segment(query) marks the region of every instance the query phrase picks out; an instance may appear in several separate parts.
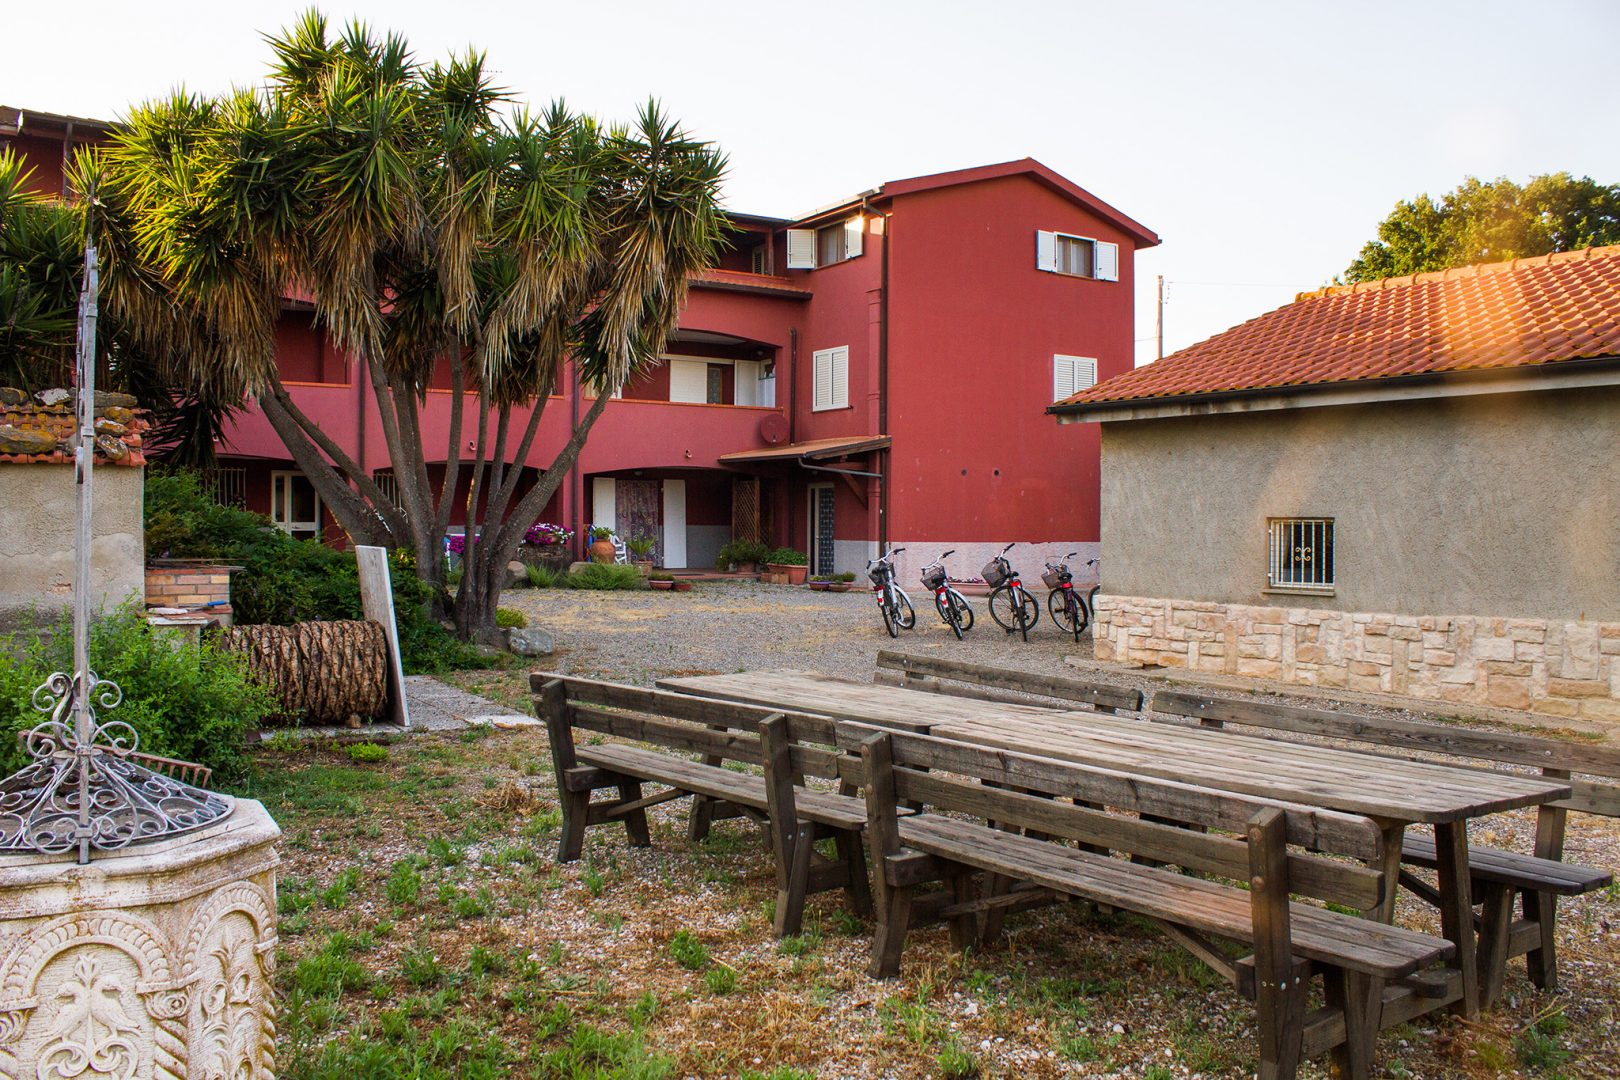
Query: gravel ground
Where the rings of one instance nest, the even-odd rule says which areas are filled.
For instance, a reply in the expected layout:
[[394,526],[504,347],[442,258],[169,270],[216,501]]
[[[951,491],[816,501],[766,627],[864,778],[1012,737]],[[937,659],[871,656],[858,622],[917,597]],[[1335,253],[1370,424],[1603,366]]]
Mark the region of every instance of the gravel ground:
[[[527,680],[518,673],[536,668],[647,685],[665,677],[773,668],[804,668],[858,680],[870,680],[877,651],[886,648],[941,655],[1017,670],[1063,672],[1152,691],[1162,684],[1148,676],[1112,671],[1076,673],[1064,658],[1092,655],[1089,635],[1078,645],[1043,618],[1027,644],[1007,635],[989,619],[984,599],[973,599],[978,625],[959,643],[929,608],[919,612],[917,630],[889,639],[867,590],[833,594],[750,583],[700,583],[688,594],[527,590],[509,593],[505,601],[556,635],[556,655],[495,671],[462,673],[450,681],[518,708],[528,708]],[[1433,1017],[1385,1037],[1380,1057],[1398,1063],[1388,1075],[1435,1077],[1556,1076],[1620,1076],[1620,983],[1620,887],[1559,904],[1562,992],[1543,994],[1529,986],[1521,961],[1510,965],[1504,1006],[1473,1024]],[[1176,1046],[1177,1025],[1199,1027],[1201,1018],[1172,1009],[1155,1016],[1149,1000],[1133,999],[1106,1019],[1136,1033],[1138,1050],[1163,1047],[1173,1076],[1232,1076],[1222,1067],[1190,1068]],[[1050,1061],[1051,1041],[1031,1030],[980,1048],[986,1075],[1098,1075],[1088,1068]],[[1620,867],[1620,821],[1583,815],[1572,816],[1565,858],[1606,868]],[[1534,817],[1522,811],[1474,822],[1473,841],[1528,851],[1534,838]],[[1546,1013],[1568,1021],[1547,1061],[1523,1050],[1526,1030]],[[1434,911],[1404,896],[1398,919],[1405,926],[1439,932]],[[869,1044],[834,1075],[894,1075],[873,1063]],[[1039,953],[1045,916],[1035,916],[1013,937]],[[1247,1019],[1239,1001],[1214,993],[1207,1002],[1240,1025]],[[1404,715],[1397,709],[1349,702],[1343,708],[1369,714]],[[1120,959],[1133,953],[1138,944],[1114,937],[1111,945]],[[1116,1075],[1143,1075],[1144,1057],[1135,1061]],[[1066,978],[1069,958],[1041,977]],[[856,943],[848,962],[859,965],[861,945]],[[1024,1054],[1049,1060],[1032,1069]],[[942,965],[950,955],[946,949],[929,959]],[[1272,692],[1264,697],[1286,703],[1290,697]],[[908,977],[896,989],[914,990]]]

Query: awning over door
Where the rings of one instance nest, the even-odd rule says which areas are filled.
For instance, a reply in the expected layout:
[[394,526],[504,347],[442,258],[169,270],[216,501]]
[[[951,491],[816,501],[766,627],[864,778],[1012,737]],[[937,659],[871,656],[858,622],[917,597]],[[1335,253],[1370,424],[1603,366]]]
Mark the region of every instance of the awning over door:
[[888,448],[891,444],[890,436],[883,435],[865,435],[828,438],[728,453],[718,456],[719,463],[733,465],[776,462],[784,463],[803,462],[833,459]]

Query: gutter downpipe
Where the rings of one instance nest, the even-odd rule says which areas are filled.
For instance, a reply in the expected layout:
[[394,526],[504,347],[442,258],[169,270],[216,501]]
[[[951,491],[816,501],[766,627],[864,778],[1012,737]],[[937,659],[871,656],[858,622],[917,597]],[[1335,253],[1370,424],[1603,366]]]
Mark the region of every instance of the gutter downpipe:
[[[585,549],[584,523],[581,518],[583,497],[580,469],[580,455],[576,455],[567,479],[570,516],[576,525],[574,541],[575,549],[573,553],[576,559],[581,558]],[[570,432],[577,430],[580,419],[580,382],[577,364],[570,360]]]
[[[879,375],[878,434],[888,436],[889,369],[890,269],[890,245],[892,237],[892,212],[875,211],[884,221],[880,279],[880,319],[878,361]],[[878,545],[880,554],[889,548],[889,507],[891,491],[890,472],[891,447],[880,451],[878,480],[879,497]],[[869,209],[867,201],[863,197],[861,205],[863,215]]]

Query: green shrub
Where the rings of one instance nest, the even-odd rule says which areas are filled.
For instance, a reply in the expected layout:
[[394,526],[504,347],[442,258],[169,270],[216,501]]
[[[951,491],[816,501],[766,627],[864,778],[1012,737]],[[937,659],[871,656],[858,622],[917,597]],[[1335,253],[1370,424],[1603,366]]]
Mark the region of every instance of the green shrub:
[[806,554],[795,549],[782,547],[770,551],[763,561],[768,563],[780,565],[797,566],[807,565],[808,561]]
[[[275,527],[264,516],[217,504],[201,487],[195,474],[184,472],[149,472],[144,486],[147,556],[216,559],[244,568],[232,576],[231,599],[237,623],[284,624],[317,619],[357,619],[362,617],[357,567],[353,552],[338,551],[315,540],[295,540]],[[390,555],[390,569],[402,663],[408,675],[492,665],[493,661],[454,637],[428,613],[434,589],[416,576],[410,557],[396,551]]]
[[733,540],[725,544],[716,555],[716,567],[723,571],[744,563],[764,563],[771,550],[765,543],[755,541]]
[[688,970],[697,971],[702,970],[709,965],[710,957],[708,948],[688,930],[682,929],[675,934],[669,945],[670,954],[680,966]]
[[372,742],[359,742],[348,747],[347,753],[351,761],[358,763],[379,763],[386,760],[389,752],[385,746]]
[[563,575],[545,566],[534,564],[526,564],[525,570],[529,585],[534,588],[552,588],[558,586]]
[[566,576],[563,582],[568,588],[596,590],[619,590],[644,588],[644,578],[635,567],[621,564],[601,564],[591,563]]
[[654,571],[647,576],[650,581],[671,581],[675,580],[674,574],[666,571]]
[[[124,694],[120,706],[98,710],[98,720],[126,722],[138,733],[140,752],[197,762],[229,776],[240,767],[244,733],[277,709],[269,693],[246,676],[241,659],[207,644],[193,647],[151,627],[132,604],[100,617],[91,624],[90,665],[100,678],[117,684]],[[11,773],[26,760],[15,735],[47,719],[32,706],[33,691],[55,671],[72,671],[71,618],[65,615],[49,630],[39,627],[0,639],[0,772]]]
[[513,608],[505,607],[498,607],[496,613],[496,626],[502,629],[518,629],[527,626],[527,619],[523,612]]

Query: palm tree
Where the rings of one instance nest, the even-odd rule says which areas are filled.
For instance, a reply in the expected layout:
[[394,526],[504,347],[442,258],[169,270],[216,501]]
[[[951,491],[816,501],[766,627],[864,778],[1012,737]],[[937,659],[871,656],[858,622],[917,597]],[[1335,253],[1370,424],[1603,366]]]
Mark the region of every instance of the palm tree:
[[31,170],[25,169],[19,156],[9,150],[0,152],[0,385],[32,390],[63,385],[71,366],[79,272],[82,250],[73,213],[27,187]]
[[[81,160],[75,179],[102,217],[107,306],[126,322],[143,353],[173,361],[180,385],[209,403],[255,400],[336,518],[354,540],[411,550],[421,577],[442,589],[447,577],[442,542],[465,475],[468,480],[466,570],[451,606],[464,637],[492,627],[506,562],[569,470],[611,393],[660,353],[685,301],[688,277],[714,262],[721,234],[718,195],[725,159],[648,104],[634,124],[607,126],[557,104],[539,114],[502,112],[510,97],[491,83],[481,54],[472,52],[430,65],[417,63],[403,39],[354,22],[335,35],[317,12],[268,40],[275,57],[267,85],[214,100],[181,94],[136,108],[103,154]],[[274,327],[286,296],[308,297],[318,323],[359,364],[378,408],[398,491],[398,505],[293,401],[275,367]],[[570,365],[599,394],[537,484],[518,496],[546,402]],[[440,482],[430,479],[421,415],[428,387],[440,365],[449,370],[450,424]]]

